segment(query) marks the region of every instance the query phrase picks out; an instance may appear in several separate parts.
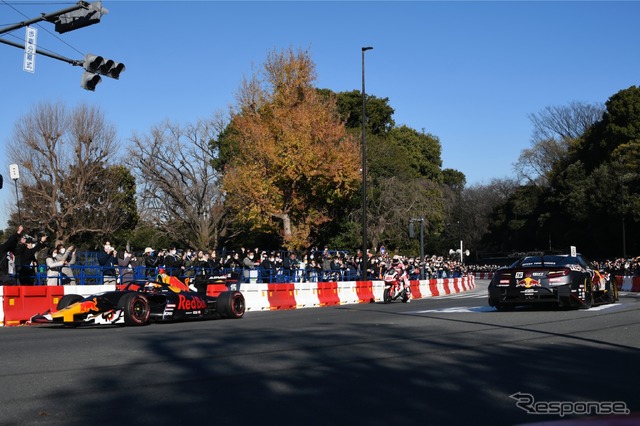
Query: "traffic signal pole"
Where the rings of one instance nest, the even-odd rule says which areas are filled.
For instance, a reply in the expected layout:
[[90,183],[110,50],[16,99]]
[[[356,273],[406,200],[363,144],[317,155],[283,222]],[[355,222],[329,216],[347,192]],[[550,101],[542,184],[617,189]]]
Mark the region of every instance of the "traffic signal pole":
[[[103,15],[109,12],[103,8],[101,1],[91,3],[84,1],[80,1],[75,5],[52,13],[44,14],[37,18],[28,20],[0,29],[0,35],[42,21],[46,21],[55,24],[55,30],[60,33],[71,31],[98,23]],[[51,52],[39,51],[38,54],[66,62],[72,65],[83,67],[87,71],[82,74],[80,87],[94,92],[96,85],[101,82],[101,75],[118,80],[120,75],[126,68],[124,64],[92,54],[87,54],[83,60],[74,60]],[[0,43],[24,49],[26,54],[26,46],[0,38]]]
[[43,21],[54,22],[59,16],[76,11],[80,9],[88,9],[92,5],[88,2],[84,1],[79,1],[76,5],[65,9],[47,14],[43,14],[39,17],[35,18],[2,28],[0,28],[0,34],[3,34],[24,27],[31,25],[31,24]]
[[[39,50],[38,55],[46,56],[55,59],[63,61],[75,66],[82,66],[84,61],[82,60],[74,60],[57,54]],[[15,42],[0,38],[0,42],[17,48],[24,49],[25,46]]]

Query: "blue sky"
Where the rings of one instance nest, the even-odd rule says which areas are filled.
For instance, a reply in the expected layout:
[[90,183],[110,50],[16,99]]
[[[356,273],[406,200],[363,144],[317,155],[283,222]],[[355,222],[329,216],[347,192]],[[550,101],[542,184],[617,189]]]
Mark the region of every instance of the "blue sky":
[[[127,68],[119,80],[104,78],[93,93],[79,88],[82,68],[38,55],[34,74],[23,72],[23,50],[0,43],[0,172],[5,178],[4,189],[0,190],[0,229],[5,227],[9,208],[15,205],[15,189],[10,179],[6,149],[16,122],[40,102],[62,102],[70,108],[84,102],[101,108],[107,120],[115,125],[123,147],[134,133],[143,134],[166,118],[185,124],[204,118],[235,103],[234,97],[242,78],[263,63],[269,50],[308,49],[317,67],[317,86],[335,91],[361,90],[361,46],[375,47],[366,53],[366,92],[377,97],[388,97],[396,123],[431,133],[441,139],[443,167],[463,171],[469,184],[487,183],[493,178],[509,177],[520,152],[529,146],[532,128],[528,116],[550,105],[566,105],[572,101],[603,102],[618,91],[640,83],[639,34],[640,2],[466,1],[359,1],[349,2],[327,1],[233,1],[102,1],[109,12],[97,25],[59,35],[51,23],[38,23],[38,46],[74,60],[90,52],[125,63]],[[0,0],[0,28],[67,7],[74,2]],[[20,43],[24,41],[24,28],[0,37]]]

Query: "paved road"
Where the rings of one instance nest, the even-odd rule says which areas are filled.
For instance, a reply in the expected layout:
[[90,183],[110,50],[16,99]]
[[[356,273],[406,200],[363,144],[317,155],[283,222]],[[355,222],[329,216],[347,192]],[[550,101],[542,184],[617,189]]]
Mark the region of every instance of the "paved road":
[[110,425],[121,424],[156,425],[198,424],[215,425],[508,425],[561,419],[559,415],[527,414],[510,395],[520,393],[521,398],[533,398],[538,411],[561,401],[574,409],[580,401],[619,402],[632,412],[640,412],[639,372],[640,348],[640,295],[623,293],[619,304],[587,310],[521,310],[499,313],[486,305],[486,281],[478,280],[476,290],[463,294],[403,303],[350,305],[289,311],[250,312],[241,320],[208,321],[184,324],[155,324],[140,328],[111,327],[70,329],[46,326],[0,328],[0,425]]

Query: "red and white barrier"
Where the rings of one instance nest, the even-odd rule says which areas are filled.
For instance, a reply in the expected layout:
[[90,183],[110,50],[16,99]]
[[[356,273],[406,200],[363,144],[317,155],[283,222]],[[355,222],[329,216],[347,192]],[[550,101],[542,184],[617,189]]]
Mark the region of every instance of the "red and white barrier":
[[[384,281],[350,281],[345,282],[254,284],[241,284],[240,289],[245,297],[247,311],[309,308],[335,305],[379,302],[383,300]],[[115,290],[117,286],[113,285],[23,286],[0,286],[0,326],[8,326],[24,324],[34,315],[55,309],[59,300],[66,294],[76,294],[87,296],[101,292]],[[411,281],[412,296],[416,299],[439,296],[467,291],[475,288],[475,280],[473,274],[462,278],[438,279],[418,281]],[[213,296],[226,289],[225,284],[210,284],[206,293]]]
[[[273,292],[264,290],[265,284],[242,284],[241,290],[245,297],[247,311],[286,309],[297,309],[301,308],[347,304],[370,303],[383,301],[384,281],[354,281],[347,282],[300,283],[290,284],[268,284],[276,288]],[[411,282],[412,295],[414,299],[433,297],[467,291],[475,288],[475,278],[471,275],[460,278],[438,279],[420,281],[416,280]]]

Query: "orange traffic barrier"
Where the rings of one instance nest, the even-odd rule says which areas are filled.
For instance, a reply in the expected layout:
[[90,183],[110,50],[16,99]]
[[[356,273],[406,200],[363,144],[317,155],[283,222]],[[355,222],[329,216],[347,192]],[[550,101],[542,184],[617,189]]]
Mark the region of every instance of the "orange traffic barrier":
[[55,310],[59,301],[64,295],[64,287],[60,286],[4,286],[4,293],[3,305],[4,313],[4,324],[8,326],[22,324],[26,322],[33,316],[39,313],[43,313],[49,310]]
[[280,309],[294,309],[298,306],[295,297],[295,285],[291,283],[283,284],[277,283],[279,284],[268,284],[268,298],[271,310]]
[[417,299],[419,299],[423,297],[422,293],[420,289],[420,281],[418,280],[411,280],[410,283],[410,289],[412,298]]
[[318,293],[318,297],[320,306],[334,305],[338,305],[341,303],[338,291],[338,282],[317,282]]
[[372,281],[358,281],[355,283],[356,287],[356,292],[360,303],[375,303],[375,297],[373,293],[373,285]]
[[438,288],[437,281],[436,279],[431,279],[429,282],[429,286],[432,296],[437,297],[435,296],[440,296],[440,292]]

